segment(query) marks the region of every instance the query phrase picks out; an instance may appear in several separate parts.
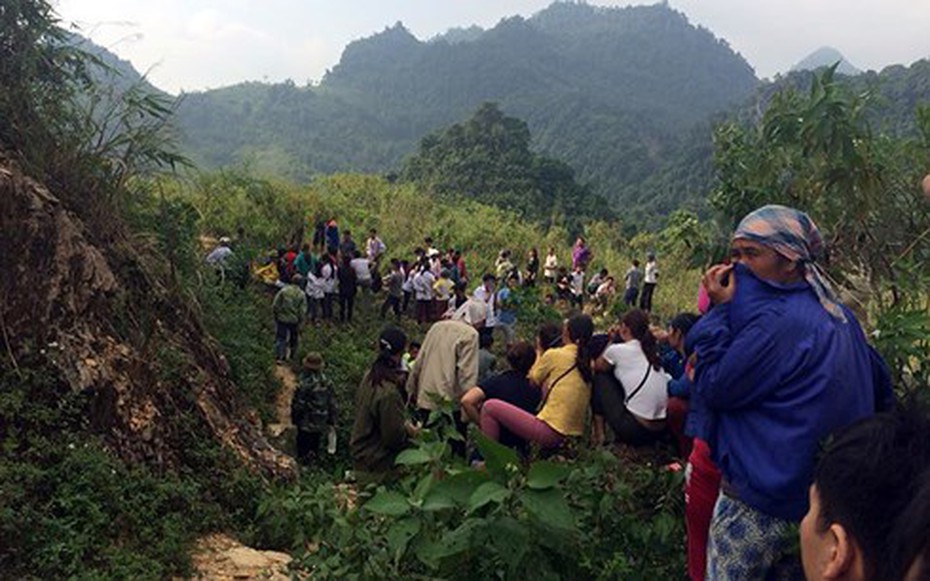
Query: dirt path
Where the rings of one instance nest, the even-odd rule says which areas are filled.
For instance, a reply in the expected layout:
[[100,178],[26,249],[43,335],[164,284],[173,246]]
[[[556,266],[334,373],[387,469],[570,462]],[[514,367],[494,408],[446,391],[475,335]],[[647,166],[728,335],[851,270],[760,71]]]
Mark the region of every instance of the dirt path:
[[261,580],[284,581],[290,579],[286,569],[292,558],[285,553],[270,551],[259,551],[245,546],[228,536],[221,534],[213,534],[201,539],[192,558],[195,570],[192,579],[205,579],[222,581],[245,580]]
[[280,436],[292,426],[290,415],[290,407],[292,398],[298,384],[298,378],[292,369],[288,365],[279,363],[275,365],[274,373],[275,377],[281,382],[281,389],[278,394],[275,405],[276,413],[276,422],[267,426],[269,433],[276,438]]

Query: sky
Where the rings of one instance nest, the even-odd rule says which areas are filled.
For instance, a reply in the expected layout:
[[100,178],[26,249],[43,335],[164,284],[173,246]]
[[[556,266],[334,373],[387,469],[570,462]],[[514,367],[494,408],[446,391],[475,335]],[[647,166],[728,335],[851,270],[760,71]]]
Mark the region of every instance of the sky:
[[[57,0],[51,0],[62,22],[128,61],[157,87],[172,93],[198,91],[248,81],[279,82],[289,78],[299,85],[319,81],[339,60],[343,47],[353,40],[373,35],[400,20],[421,41],[456,27],[492,27],[502,18],[517,15],[528,17],[549,5],[551,0]],[[764,78],[783,72],[822,45],[837,48],[858,68],[879,70],[891,64],[907,64],[930,55],[930,0],[669,0],[670,5],[728,42]],[[653,4],[656,0],[592,1],[588,4],[610,6]]]

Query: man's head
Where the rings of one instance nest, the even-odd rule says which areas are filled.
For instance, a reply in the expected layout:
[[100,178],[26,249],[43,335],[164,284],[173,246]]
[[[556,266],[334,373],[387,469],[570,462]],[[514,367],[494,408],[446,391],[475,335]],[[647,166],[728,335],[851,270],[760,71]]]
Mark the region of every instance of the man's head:
[[888,579],[892,547],[889,541],[896,521],[904,512],[916,492],[920,475],[930,461],[930,419],[925,411],[914,404],[906,408],[864,419],[840,431],[828,446],[815,469],[814,482],[810,489],[810,508],[800,527],[802,559],[807,580],[834,579]]
[[632,266],[636,268],[640,267],[640,263],[637,259],[633,259],[632,262]]
[[371,238],[373,238],[377,236],[377,231],[374,227],[369,230],[369,234]]
[[495,289],[497,281],[496,277],[492,274],[488,273],[482,277],[482,281],[485,288],[491,291]]
[[343,236],[344,240],[350,240],[352,236],[351,231],[347,230],[346,229],[343,233]]
[[478,329],[484,328],[487,316],[487,303],[478,299],[472,298],[466,301],[463,305],[456,310],[451,319],[467,323]]
[[894,534],[889,544],[893,551],[889,558],[892,564],[890,579],[909,581],[927,581],[930,577],[930,467],[922,475],[917,492],[896,523]]

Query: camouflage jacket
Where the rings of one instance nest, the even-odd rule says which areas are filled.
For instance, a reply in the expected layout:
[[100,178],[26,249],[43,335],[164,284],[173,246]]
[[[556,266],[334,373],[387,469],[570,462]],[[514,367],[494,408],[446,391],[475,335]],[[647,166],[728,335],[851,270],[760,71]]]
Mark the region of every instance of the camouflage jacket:
[[301,431],[319,433],[325,433],[329,427],[335,425],[337,412],[336,408],[334,391],[330,383],[322,372],[302,372],[300,383],[294,394],[291,404],[291,421]]

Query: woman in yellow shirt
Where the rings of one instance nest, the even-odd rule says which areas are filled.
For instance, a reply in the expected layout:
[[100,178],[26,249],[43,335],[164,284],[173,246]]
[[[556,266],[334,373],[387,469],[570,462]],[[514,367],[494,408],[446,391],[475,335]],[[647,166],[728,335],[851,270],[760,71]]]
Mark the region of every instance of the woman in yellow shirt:
[[540,410],[535,416],[509,403],[499,400],[487,400],[482,407],[480,419],[481,432],[491,439],[498,440],[501,428],[506,428],[515,435],[531,443],[535,442],[543,448],[556,448],[569,436],[579,436],[583,434],[586,411],[590,402],[592,373],[588,345],[593,333],[593,321],[588,315],[577,315],[566,321],[562,331],[564,346],[541,352],[543,346],[538,346],[539,355],[528,375],[530,382],[542,389],[542,404]]

